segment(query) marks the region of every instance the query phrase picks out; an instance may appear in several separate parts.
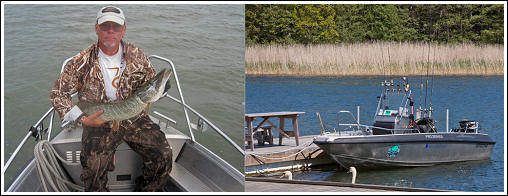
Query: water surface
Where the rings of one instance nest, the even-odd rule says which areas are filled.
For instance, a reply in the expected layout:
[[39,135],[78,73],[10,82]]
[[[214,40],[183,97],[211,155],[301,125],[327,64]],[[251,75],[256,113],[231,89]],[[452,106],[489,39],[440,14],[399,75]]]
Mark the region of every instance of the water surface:
[[[244,138],[239,130],[243,130],[244,98],[244,5],[137,5],[117,5],[125,12],[127,29],[125,40],[139,47],[148,55],[154,54],[171,59],[175,64],[186,103],[208,118],[240,145]],[[28,131],[51,106],[49,93],[60,71],[62,62],[91,45],[97,38],[94,29],[97,11],[105,5],[5,5],[4,22],[4,62],[2,66],[4,90],[3,99],[5,116],[2,116],[2,137],[4,164]],[[195,133],[197,141],[207,147],[243,172],[243,156],[217,134],[212,131],[207,131],[203,134]],[[152,105],[151,111],[158,111],[176,120],[176,127],[183,131],[187,128],[181,107],[168,101],[159,101]],[[14,161],[4,177],[7,186],[17,171],[33,156],[33,147],[35,143],[31,137],[27,146],[21,149],[21,156]],[[152,61],[157,72],[168,65],[159,61]],[[170,94],[179,98],[173,79]],[[191,115],[192,121],[196,123],[197,118]],[[56,116],[55,123],[61,120]]]

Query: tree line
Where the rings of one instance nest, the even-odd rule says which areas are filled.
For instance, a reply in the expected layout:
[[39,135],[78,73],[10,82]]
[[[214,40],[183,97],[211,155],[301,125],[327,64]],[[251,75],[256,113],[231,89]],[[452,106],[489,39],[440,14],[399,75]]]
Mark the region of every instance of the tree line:
[[407,4],[400,5],[388,4],[377,5],[373,4],[336,4],[332,5],[326,4],[247,4],[245,8],[245,18],[246,44],[310,44],[333,43],[351,43],[385,41],[425,42],[444,43],[504,44],[504,9],[503,4]]

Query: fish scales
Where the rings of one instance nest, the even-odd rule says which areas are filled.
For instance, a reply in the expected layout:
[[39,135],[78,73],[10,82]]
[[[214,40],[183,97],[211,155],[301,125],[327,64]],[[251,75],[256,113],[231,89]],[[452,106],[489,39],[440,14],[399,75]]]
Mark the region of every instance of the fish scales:
[[92,103],[78,102],[78,106],[84,113],[88,115],[93,114],[97,112],[102,109],[104,111],[100,118],[100,119],[108,121],[115,120],[122,120],[129,119],[136,116],[146,108],[148,104],[156,101],[169,89],[165,86],[170,84],[168,80],[172,70],[165,71],[164,69],[158,73],[158,74],[136,90],[131,96],[124,100],[119,101],[110,103]]
[[[109,121],[112,120],[122,120],[131,118],[135,116],[141,112],[145,108],[147,104],[142,102],[139,97],[133,96],[123,101],[111,103],[91,104],[88,106],[84,106],[83,112],[87,114],[94,114],[101,109],[105,112],[99,117],[103,120]],[[78,106],[79,108],[79,103]]]

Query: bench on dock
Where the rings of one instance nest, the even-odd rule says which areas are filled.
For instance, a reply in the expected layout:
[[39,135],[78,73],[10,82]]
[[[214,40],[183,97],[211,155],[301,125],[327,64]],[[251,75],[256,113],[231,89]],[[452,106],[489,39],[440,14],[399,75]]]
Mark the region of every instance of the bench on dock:
[[[258,138],[258,144],[264,144],[266,135],[273,146],[273,142],[272,129],[276,129],[279,133],[279,146],[282,145],[282,137],[294,137],[296,141],[296,145],[299,146],[298,135],[299,135],[298,130],[298,123],[297,118],[299,114],[302,114],[306,112],[272,112],[268,113],[259,113],[245,114],[245,118],[247,125],[247,129],[246,140],[252,152],[254,149],[253,138],[255,132],[258,132],[258,129],[262,128],[259,132],[264,136]],[[284,130],[285,118],[292,118],[292,123],[293,129],[292,131]],[[279,117],[279,122],[280,128],[268,119],[274,117]],[[263,118],[263,121],[258,124],[254,129],[253,126],[253,121],[258,117]],[[269,130],[265,125],[265,129],[261,127],[264,123],[268,123],[271,125]]]

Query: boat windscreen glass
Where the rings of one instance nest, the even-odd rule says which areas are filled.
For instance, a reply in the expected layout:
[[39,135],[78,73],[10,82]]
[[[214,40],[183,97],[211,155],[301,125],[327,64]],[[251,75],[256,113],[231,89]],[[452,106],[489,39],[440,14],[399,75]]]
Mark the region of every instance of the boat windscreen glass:
[[405,106],[406,96],[404,93],[393,93],[389,91],[385,93],[384,93],[380,100],[379,109],[377,115],[387,115],[389,116],[394,114],[398,112],[399,111],[399,107],[403,107]]

